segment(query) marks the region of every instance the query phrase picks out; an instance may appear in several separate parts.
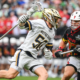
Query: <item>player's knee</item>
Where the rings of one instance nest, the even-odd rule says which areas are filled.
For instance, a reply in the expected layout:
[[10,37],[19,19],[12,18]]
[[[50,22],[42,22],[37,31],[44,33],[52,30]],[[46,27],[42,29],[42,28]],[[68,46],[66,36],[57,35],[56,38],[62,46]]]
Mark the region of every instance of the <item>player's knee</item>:
[[16,77],[14,74],[8,74],[7,77],[8,79],[12,79]]
[[64,73],[63,77],[66,79],[70,79],[71,77],[71,75],[67,73]]
[[12,79],[16,77],[17,76],[11,75],[7,78],[10,79]]
[[49,73],[45,72],[40,75],[41,76],[47,78],[48,78],[48,74]]

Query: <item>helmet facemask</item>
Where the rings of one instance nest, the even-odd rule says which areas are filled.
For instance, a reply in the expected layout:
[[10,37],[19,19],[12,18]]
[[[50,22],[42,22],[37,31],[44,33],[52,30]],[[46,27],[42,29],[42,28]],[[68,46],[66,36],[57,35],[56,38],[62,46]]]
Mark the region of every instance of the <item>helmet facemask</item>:
[[59,18],[55,16],[54,16],[53,20],[53,24],[55,25],[52,26],[56,26],[53,28],[57,29],[59,25],[58,20]]
[[80,29],[80,21],[71,20],[71,28],[74,32],[75,31]]

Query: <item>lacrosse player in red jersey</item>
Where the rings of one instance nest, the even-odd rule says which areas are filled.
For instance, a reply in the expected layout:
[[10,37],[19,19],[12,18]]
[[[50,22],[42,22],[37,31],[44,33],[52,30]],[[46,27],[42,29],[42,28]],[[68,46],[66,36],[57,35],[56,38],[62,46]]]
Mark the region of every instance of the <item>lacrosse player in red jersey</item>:
[[[25,29],[29,30],[29,32],[23,44],[21,44],[21,45],[17,50],[11,60],[11,62],[12,62],[10,67],[8,71],[4,70],[0,70],[0,78],[5,78],[10,79],[14,78],[18,75],[22,68],[25,68],[31,71],[37,75],[39,76],[38,79],[39,80],[47,80],[48,76],[47,70],[45,69],[43,65],[37,58],[38,52],[44,48],[45,55],[44,56],[45,58],[50,59],[52,58],[52,54],[51,50],[52,46],[53,38],[55,36],[55,32],[54,27],[55,29],[58,25],[58,20],[61,18],[58,11],[54,9],[43,9],[42,11],[43,19],[32,20],[28,20],[28,15],[24,15],[20,16],[20,18],[18,20],[19,26],[21,29]],[[31,9],[32,12],[35,12],[34,9]]]
[[70,53],[69,52],[69,56],[70,56],[68,60],[67,64],[64,70],[64,74],[61,80],[69,80],[72,76],[73,74],[77,72],[78,76],[77,74],[77,80],[80,80],[80,48],[79,50],[80,46],[80,11],[76,11],[72,13],[70,18],[71,22],[71,27],[68,28],[65,32],[61,42],[59,46],[59,49],[55,52],[55,56],[58,57],[63,57],[63,53],[62,55],[61,52],[64,51],[64,49],[67,43],[69,43],[69,49],[74,51]]

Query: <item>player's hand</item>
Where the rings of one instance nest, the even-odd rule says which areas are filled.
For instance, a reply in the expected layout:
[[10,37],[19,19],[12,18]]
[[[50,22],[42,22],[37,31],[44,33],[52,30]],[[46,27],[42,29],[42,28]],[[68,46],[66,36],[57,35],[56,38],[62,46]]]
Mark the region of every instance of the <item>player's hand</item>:
[[44,48],[44,53],[45,53],[44,57],[47,59],[51,59],[52,57],[52,52],[46,48]]
[[59,47],[57,51],[56,50],[55,55],[58,59],[58,57],[63,57],[63,54],[60,53],[64,50],[63,49],[62,47]]
[[59,50],[55,52],[55,55],[58,59],[58,57],[62,57],[64,56],[60,53],[63,51],[59,51]]
[[77,45],[76,48],[73,49],[72,56],[80,56],[80,45]]
[[23,27],[28,19],[27,15],[23,15],[19,17],[18,22],[19,26],[22,27]]

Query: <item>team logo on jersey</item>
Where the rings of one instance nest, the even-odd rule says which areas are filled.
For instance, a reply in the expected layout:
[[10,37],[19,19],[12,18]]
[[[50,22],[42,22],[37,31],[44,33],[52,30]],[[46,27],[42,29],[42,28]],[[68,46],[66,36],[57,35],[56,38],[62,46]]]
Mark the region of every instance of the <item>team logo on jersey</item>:
[[76,40],[80,40],[80,35],[78,35],[74,38],[76,38]]

